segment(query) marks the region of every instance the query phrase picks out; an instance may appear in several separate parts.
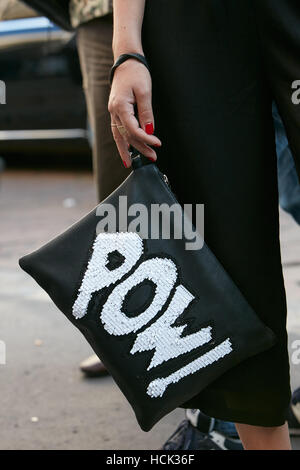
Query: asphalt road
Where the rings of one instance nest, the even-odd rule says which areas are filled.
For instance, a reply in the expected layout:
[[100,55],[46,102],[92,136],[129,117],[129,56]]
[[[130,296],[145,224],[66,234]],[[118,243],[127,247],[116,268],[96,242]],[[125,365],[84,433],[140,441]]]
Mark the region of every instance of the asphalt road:
[[[147,434],[141,431],[127,402],[110,377],[98,379],[84,379],[78,368],[78,363],[92,352],[78,331],[69,323],[37,285],[18,266],[17,261],[20,256],[36,248],[67,227],[92,208],[97,203],[91,175],[83,172],[48,172],[11,170],[2,175],[0,183],[0,339],[6,343],[6,365],[0,365],[0,388],[1,392],[0,413],[0,449],[158,449],[184,415],[182,410],[177,410],[166,417]],[[300,229],[287,214],[281,213],[281,232],[282,252],[289,313],[288,327],[291,353],[293,341],[300,340]],[[300,386],[300,364],[291,364],[292,386]],[[293,446],[300,449],[300,439],[294,439]]]

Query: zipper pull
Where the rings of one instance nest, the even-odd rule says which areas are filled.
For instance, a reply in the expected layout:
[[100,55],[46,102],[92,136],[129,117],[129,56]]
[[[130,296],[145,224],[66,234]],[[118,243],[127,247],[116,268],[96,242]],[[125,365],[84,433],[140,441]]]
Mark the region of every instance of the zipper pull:
[[164,173],[163,175],[163,179],[166,184],[170,187],[170,184],[168,178]]

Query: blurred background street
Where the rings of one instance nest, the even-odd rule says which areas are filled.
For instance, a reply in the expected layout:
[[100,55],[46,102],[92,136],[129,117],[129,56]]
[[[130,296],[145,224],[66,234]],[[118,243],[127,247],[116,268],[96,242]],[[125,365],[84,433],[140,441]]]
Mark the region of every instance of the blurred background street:
[[[0,170],[6,162],[8,169],[0,177],[0,339],[7,344],[7,364],[0,366],[0,449],[155,449],[160,447],[177,425],[183,414],[181,410],[165,418],[149,435],[140,431],[129,405],[110,377],[86,380],[79,369],[79,363],[93,352],[79,333],[52,304],[47,296],[18,266],[18,257],[38,247],[92,209],[97,203],[96,186],[92,176],[91,135],[82,85],[82,77],[74,32],[66,31],[17,0],[0,0],[0,79],[6,84],[6,104],[0,107]],[[111,143],[104,142],[106,152],[110,154],[113,143],[109,122],[100,125],[107,126]],[[108,116],[107,103],[103,103],[105,110]],[[102,72],[108,77],[108,68]]]
[[[90,348],[77,330],[69,323],[32,279],[18,267],[18,257],[38,247],[93,208],[97,202],[91,172],[85,168],[79,171],[55,170],[37,170],[12,168],[3,173],[1,178],[0,199],[1,232],[0,239],[0,292],[1,338],[7,345],[7,364],[0,366],[1,395],[0,414],[0,449],[158,449],[183,417],[183,410],[177,410],[165,418],[149,433],[142,432],[137,425],[132,411],[111,377],[92,379],[84,378],[78,368],[80,361],[91,353]],[[281,232],[282,252],[289,311],[288,325],[290,348],[294,340],[300,340],[300,229],[288,214],[281,212]],[[300,386],[300,364],[291,364],[293,386]],[[300,439],[294,439],[294,448],[300,448]]]

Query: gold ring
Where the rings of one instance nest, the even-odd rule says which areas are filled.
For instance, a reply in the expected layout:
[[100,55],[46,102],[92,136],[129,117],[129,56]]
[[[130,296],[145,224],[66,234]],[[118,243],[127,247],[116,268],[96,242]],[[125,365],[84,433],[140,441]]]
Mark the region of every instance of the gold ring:
[[121,135],[123,135],[123,136],[127,134],[127,132],[124,126],[123,125],[121,126],[118,125],[117,128]]
[[111,127],[118,127],[118,125],[113,123],[111,123]]

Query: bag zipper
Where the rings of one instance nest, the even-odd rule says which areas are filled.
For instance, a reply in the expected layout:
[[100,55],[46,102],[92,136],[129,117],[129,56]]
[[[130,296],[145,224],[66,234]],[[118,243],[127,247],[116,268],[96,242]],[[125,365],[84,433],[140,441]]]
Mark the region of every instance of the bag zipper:
[[170,187],[170,184],[168,178],[166,174],[161,173],[162,175],[162,177],[165,183]]

